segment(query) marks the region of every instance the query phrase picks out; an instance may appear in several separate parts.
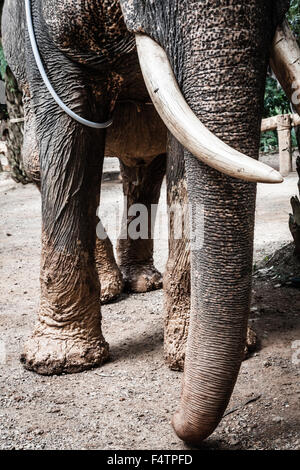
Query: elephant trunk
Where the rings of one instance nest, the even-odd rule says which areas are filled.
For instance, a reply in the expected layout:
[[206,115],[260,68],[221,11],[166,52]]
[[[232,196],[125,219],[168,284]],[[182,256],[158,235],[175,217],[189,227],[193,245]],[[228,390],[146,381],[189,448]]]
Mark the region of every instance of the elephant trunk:
[[[173,425],[178,436],[188,442],[199,443],[213,432],[223,415],[235,384],[243,357],[251,295],[254,225],[256,184],[243,181],[221,173],[195,158],[186,149],[185,157],[188,197],[192,214],[190,224],[192,229],[203,230],[203,237],[191,241],[191,309],[180,407],[173,417]],[[190,108],[212,133],[231,147],[257,160],[260,140],[260,127],[266,74],[273,29],[268,19],[268,4],[252,0],[245,5],[238,1],[232,2],[232,8],[203,12],[197,23],[188,22],[189,31],[183,37],[177,57],[185,57],[183,72],[179,75],[174,65],[175,76],[181,81],[181,89]]]
[[[248,315],[250,309],[256,181],[281,182],[275,173],[264,174],[264,169],[257,163],[265,81],[271,46],[276,27],[281,21],[288,2],[251,0],[244,2],[240,0],[189,2],[175,1],[133,3],[123,0],[122,4],[128,23],[136,34],[139,57],[146,84],[154,104],[169,130],[184,147],[188,198],[192,206],[191,227],[198,229],[203,225],[203,240],[192,242],[191,253],[191,308],[181,403],[173,419],[173,425],[177,433],[183,440],[198,443],[214,430],[222,416],[230,398],[238,373],[243,355]],[[166,64],[164,56],[158,49],[154,51],[155,61],[148,55],[144,61],[142,53],[149,44],[143,37],[144,33],[162,46],[171,63],[172,72],[166,71],[170,78],[174,72],[179,88],[161,76]],[[252,158],[251,166],[246,156]]]
[[186,157],[186,167],[190,201],[192,208],[194,225],[204,223],[204,237],[202,249],[197,250],[197,240],[194,247],[192,242],[191,262],[192,284],[190,322],[186,353],[182,393],[180,407],[173,419],[173,425],[178,436],[185,441],[198,443],[212,433],[221,419],[229,401],[243,357],[251,292],[252,252],[256,185],[235,182],[198,162]]

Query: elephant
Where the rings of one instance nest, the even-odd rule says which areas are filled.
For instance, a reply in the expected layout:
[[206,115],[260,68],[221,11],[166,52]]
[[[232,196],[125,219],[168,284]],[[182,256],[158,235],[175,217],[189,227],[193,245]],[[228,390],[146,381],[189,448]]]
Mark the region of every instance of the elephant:
[[[105,157],[119,157],[124,196],[128,199],[128,207],[142,202],[139,195],[144,193],[153,169],[157,171],[157,184],[153,185],[147,206],[157,203],[162,178],[165,168],[163,153],[157,160],[152,155],[148,156],[154,137],[158,131],[162,135],[160,147],[150,150],[154,155],[159,151],[166,151],[166,129],[161,120],[153,119],[154,127],[145,126],[145,121],[135,117],[136,112],[141,113],[141,102],[136,101],[130,112],[134,115],[128,121],[140,127],[131,131],[126,128],[126,134],[130,133],[133,140],[129,148],[127,139],[117,133],[124,128],[124,122],[120,123],[115,121],[120,114],[115,114],[114,125],[108,129],[105,147]],[[127,242],[119,240],[117,248],[118,259],[115,258],[111,241],[107,233],[105,239],[96,238],[95,260],[101,288],[101,304],[108,303],[117,299],[123,291],[139,293],[161,288],[163,278],[153,265],[153,244],[151,239],[147,242],[139,240],[131,241],[131,251],[136,256],[130,256],[131,263],[126,262],[127,258],[124,254]],[[170,230],[168,266],[164,275],[166,320],[165,325],[164,358],[169,367],[174,370],[183,370],[189,320],[190,300],[190,254],[188,237],[181,237],[178,246]],[[26,178],[35,183],[40,190],[40,169],[34,122],[28,91],[24,96],[24,104],[26,115],[26,127],[25,138],[20,165],[25,161],[26,169]],[[169,157],[168,174],[168,192],[169,208],[174,204],[182,210],[183,206],[187,201],[184,179],[184,161],[183,157],[173,161]],[[255,332],[248,327],[245,351],[245,359],[254,350],[257,342]],[[17,48],[6,53],[16,70],[21,54],[15,54]],[[150,101],[144,106],[148,121],[153,118],[153,109],[149,109]],[[25,80],[19,73],[20,87]],[[143,133],[143,142],[135,138]],[[23,117],[22,107],[17,116]],[[139,253],[140,261],[133,263]],[[121,228],[121,234],[130,220]],[[10,71],[13,81],[17,81]],[[10,27],[6,37],[12,31]],[[133,153],[136,159],[130,158]],[[160,164],[154,167],[155,161]],[[154,164],[148,164],[154,159]],[[171,226],[175,222],[170,220]],[[28,86],[22,88],[29,90]],[[8,42],[13,45],[13,41]]]
[[[290,75],[281,73],[286,61],[277,62],[273,41],[277,26],[282,24],[289,5],[288,0],[249,0],[246,4],[240,0],[182,0],[61,0],[6,0],[4,7],[2,24],[4,49],[8,62],[23,90],[26,120],[23,153],[27,170],[38,177],[42,202],[41,298],[37,325],[33,334],[26,344],[22,359],[27,368],[42,374],[77,372],[100,364],[108,358],[108,347],[101,330],[99,270],[107,263],[102,258],[111,252],[111,245],[97,247],[96,229],[103,158],[106,152],[121,158],[124,183],[131,204],[141,202],[147,207],[157,200],[163,176],[166,170],[169,204],[175,200],[187,201],[192,209],[189,214],[190,232],[199,230],[203,237],[191,246],[189,273],[185,238],[169,238],[169,256],[164,281],[166,292],[166,337],[174,357],[178,357],[178,343],[172,346],[172,338],[177,335],[184,337],[188,325],[188,333],[180,404],[172,420],[177,435],[186,442],[198,444],[212,433],[223,416],[236,381],[243,356],[250,307],[256,182],[280,183],[283,178],[276,171],[257,161],[265,82],[270,55],[286,85],[285,90],[290,98],[293,92]],[[156,288],[161,281],[152,261],[153,240],[132,240],[128,237],[119,241],[120,269],[132,290]],[[187,305],[190,309],[189,326],[186,321]],[[139,253],[147,253],[147,258],[139,259]],[[151,286],[143,285],[146,276]]]

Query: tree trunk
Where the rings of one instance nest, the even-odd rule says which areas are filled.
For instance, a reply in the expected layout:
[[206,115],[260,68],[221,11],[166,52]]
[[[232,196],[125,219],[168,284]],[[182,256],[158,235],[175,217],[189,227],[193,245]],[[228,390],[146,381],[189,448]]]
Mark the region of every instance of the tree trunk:
[[21,152],[23,140],[24,122],[24,117],[22,97],[22,93],[19,89],[15,78],[9,67],[7,65],[5,78],[6,86],[6,94],[8,118],[6,127],[4,132],[7,145],[7,157],[10,168],[11,176],[16,182],[22,182],[24,185],[32,180],[27,176],[23,165]]
[[[289,221],[289,227],[294,240],[295,246],[295,254],[300,261],[300,203],[299,198],[296,196],[291,198],[291,203],[293,214],[290,214]],[[296,167],[299,178],[298,185],[299,196],[300,194],[300,156],[298,156],[296,162]],[[298,128],[296,132],[297,136],[299,151],[300,149],[300,129]]]

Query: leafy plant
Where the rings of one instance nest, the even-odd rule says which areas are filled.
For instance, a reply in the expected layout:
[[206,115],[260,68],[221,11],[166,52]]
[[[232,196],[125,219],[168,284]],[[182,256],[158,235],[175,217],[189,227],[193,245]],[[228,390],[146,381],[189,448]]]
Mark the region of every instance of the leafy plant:
[[[271,76],[267,77],[264,101],[264,106],[263,117],[265,118],[278,115],[291,113],[290,103],[281,87],[275,78]],[[290,7],[287,17],[291,27],[299,42],[300,42],[300,11],[299,0],[291,0]],[[269,131],[262,134],[260,148],[262,152],[267,153],[278,150],[278,139],[276,131]],[[297,146],[296,136],[294,131],[292,131],[292,142],[293,146]]]
[[3,80],[4,80],[5,73],[7,64],[5,59],[3,50],[1,42],[0,43],[0,79]]
[[298,42],[300,42],[300,11],[299,0],[291,0],[290,3],[290,7],[289,11],[287,15],[288,20],[293,31],[297,38]]

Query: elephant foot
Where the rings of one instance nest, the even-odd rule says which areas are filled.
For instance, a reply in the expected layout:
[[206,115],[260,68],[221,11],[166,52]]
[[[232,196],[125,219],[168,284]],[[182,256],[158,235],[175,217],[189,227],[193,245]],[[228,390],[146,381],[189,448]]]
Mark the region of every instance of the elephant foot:
[[159,289],[163,288],[162,287],[162,276],[160,272],[155,268],[153,264],[141,265],[121,266],[121,270],[124,278],[125,290],[130,292],[141,293]]
[[257,349],[258,343],[257,335],[256,335],[255,331],[248,327],[247,330],[246,342],[244,352],[244,360],[248,359],[251,354],[252,353]]
[[123,291],[124,285],[123,277],[121,272],[118,268],[110,272],[105,275],[102,275],[100,279],[101,285],[101,303],[103,304],[108,303],[116,299],[120,296]]
[[185,352],[176,355],[168,353],[165,352],[165,362],[168,367],[172,370],[177,371],[183,371],[184,367]]
[[164,346],[164,361],[171,370],[182,371],[184,367],[185,353],[189,322],[189,299],[184,298],[180,303],[175,306],[166,302],[165,303],[166,310],[165,323]]
[[102,336],[89,339],[76,336],[72,337],[60,333],[58,328],[54,330],[53,328],[47,327],[42,332],[36,331],[27,341],[20,359],[26,369],[42,375],[59,375],[63,373],[77,373],[100,365],[107,360],[109,353],[109,347]]
[[107,237],[103,239],[96,238],[95,258],[97,271],[101,286],[101,295],[100,300],[102,304],[110,302],[119,297],[123,290],[124,284],[122,274],[115,260],[113,246],[109,238]]

